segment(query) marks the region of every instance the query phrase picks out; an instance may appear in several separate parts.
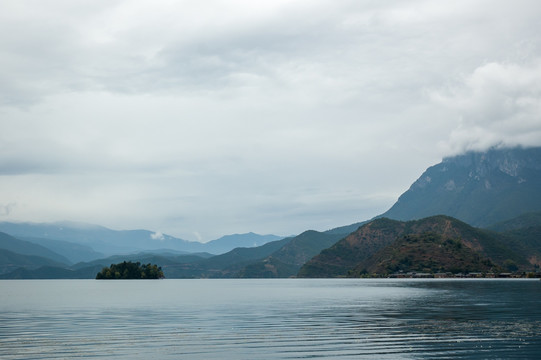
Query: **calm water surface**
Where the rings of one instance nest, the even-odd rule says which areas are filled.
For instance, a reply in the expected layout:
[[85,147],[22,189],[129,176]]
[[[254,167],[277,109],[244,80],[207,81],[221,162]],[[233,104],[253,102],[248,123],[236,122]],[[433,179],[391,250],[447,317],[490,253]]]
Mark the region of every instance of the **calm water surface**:
[[0,280],[0,359],[64,359],[87,358],[126,359],[294,359],[312,358],[335,359],[417,359],[421,358],[456,359],[541,359],[541,280],[303,280],[299,279],[273,280],[172,280],[150,281],[41,280]]

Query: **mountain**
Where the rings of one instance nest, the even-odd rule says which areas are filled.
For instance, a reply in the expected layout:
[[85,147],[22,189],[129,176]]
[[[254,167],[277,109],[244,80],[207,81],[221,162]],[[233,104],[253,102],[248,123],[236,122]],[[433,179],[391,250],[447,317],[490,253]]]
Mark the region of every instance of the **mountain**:
[[488,227],[490,230],[499,232],[505,238],[506,244],[519,254],[526,258],[532,264],[536,265],[538,270],[541,265],[541,212],[535,212],[521,215],[515,218],[500,222]]
[[[62,253],[67,257],[77,257],[72,250],[81,251],[79,255],[83,257],[76,260],[90,260],[109,255],[165,249],[188,252],[207,252],[217,254],[223,253],[238,247],[250,247],[282,238],[274,235],[241,234],[226,236],[208,243],[203,243],[184,240],[168,235],[146,230],[112,230],[105,227],[90,224],[71,222],[47,223],[22,223],[0,222],[0,231],[4,232],[18,238],[24,238],[44,246],[54,248],[59,251],[63,247]],[[88,248],[70,249],[57,241],[62,241],[81,245]],[[56,240],[54,244],[44,240]],[[66,256],[70,252],[70,256]]]
[[381,249],[390,244],[404,231],[404,227],[402,223],[398,221],[383,218],[375,220],[364,225],[343,239],[339,241],[329,248],[324,250],[318,255],[314,257],[302,266],[298,274],[299,277],[331,277],[346,276],[349,270],[355,268],[357,264],[367,259]]
[[18,239],[11,236],[7,234],[0,232],[0,249],[4,249],[16,253],[23,255],[32,255],[44,257],[58,262],[67,264],[71,262],[65,257],[47,248],[40,245]]
[[515,217],[527,212],[541,211],[541,147],[530,148],[492,149],[485,152],[469,152],[463,155],[446,158],[440,163],[429,168],[411,186],[388,211],[380,216],[398,220],[412,220],[440,214],[451,216],[474,226],[482,227]]
[[30,269],[35,269],[42,266],[64,267],[68,265],[60,263],[51,259],[39,256],[33,255],[24,255],[20,254],[4,249],[0,249],[0,274],[5,274],[10,272],[19,268]]
[[360,276],[366,274],[390,274],[400,272],[404,273],[413,272],[436,273],[462,273],[479,272],[483,273],[494,272],[500,272],[501,268],[497,266],[488,258],[480,255],[473,249],[463,245],[461,240],[435,233],[428,233],[404,235],[391,244],[382,249],[365,261],[357,264],[349,276]]
[[260,260],[268,256],[282,247],[292,239],[290,238],[283,239],[270,242],[258,247],[246,248],[236,248],[224,254],[219,255],[206,259],[186,264],[181,264],[177,266],[168,266],[164,267],[165,276],[169,278],[229,278],[238,277],[239,272],[247,265]]
[[[412,267],[418,267],[422,265],[420,261],[430,260],[430,266],[422,266],[435,270],[448,269],[469,271],[475,268],[482,272],[490,267],[513,264],[518,268],[530,268],[534,267],[525,257],[510,247],[506,242],[509,238],[497,233],[475,228],[454,218],[442,215],[406,222],[382,218],[371,221],[310,260],[299,271],[298,277],[341,277],[354,275],[366,270],[388,271],[392,268],[382,268],[381,266],[395,266],[399,256]],[[384,265],[384,259],[390,262]],[[443,256],[447,253],[448,257]]]
[[200,261],[207,258],[212,257],[210,254],[203,253],[195,254],[166,254],[144,253],[137,253],[139,254],[120,255],[116,255],[105,258],[95,260],[88,262],[83,262],[75,264],[69,267],[72,270],[77,270],[93,266],[109,266],[110,264],[119,263],[124,261],[139,262],[144,264],[149,263],[154,263],[163,266],[190,263]]
[[43,266],[33,269],[21,267],[9,273],[3,274],[0,275],[0,279],[94,279],[96,275],[102,268],[101,266],[90,267],[74,270],[57,266]]
[[[39,262],[35,260],[30,263],[25,263],[20,260],[16,263],[11,262],[12,266],[4,268],[4,273],[0,273],[0,278],[7,279],[94,279],[97,273],[110,264],[126,261],[140,262],[144,264],[151,263],[155,263],[165,268],[179,266],[211,257],[212,255],[204,253],[192,254],[168,254],[138,253],[140,254],[122,255],[117,255],[106,258],[94,260],[89,262],[82,262],[69,266],[51,262]],[[23,255],[15,254],[19,257]]]
[[104,254],[95,251],[89,246],[66,241],[32,237],[20,237],[20,239],[31,243],[37,244],[50,250],[66,258],[72,263],[76,263],[84,261],[89,261],[96,259],[103,258]]
[[[35,238],[39,238],[66,241],[82,245],[88,246],[97,252],[110,255],[114,254],[162,248],[169,248],[175,250],[184,250],[192,245],[191,242],[166,235],[152,232],[147,230],[124,230],[118,231],[109,229],[101,226],[89,224],[70,222],[48,223],[18,223],[0,222],[0,230],[16,237]],[[199,247],[200,243],[194,243],[195,247]]]
[[233,249],[242,247],[244,248],[257,247],[272,241],[283,239],[283,237],[272,235],[261,235],[251,232],[243,234],[239,234],[227,235],[215,240],[203,244],[205,251],[214,254],[222,254],[232,250]]
[[263,259],[246,266],[239,272],[239,277],[248,278],[282,278],[295,276],[303,264],[316,255],[322,250],[329,247],[348,234],[320,232],[309,230],[293,238],[286,244],[270,255]]
[[541,212],[531,212],[529,213],[525,213],[521,215],[508,220],[498,222],[498,223],[488,226],[487,229],[500,232],[522,229],[533,227],[541,226]]

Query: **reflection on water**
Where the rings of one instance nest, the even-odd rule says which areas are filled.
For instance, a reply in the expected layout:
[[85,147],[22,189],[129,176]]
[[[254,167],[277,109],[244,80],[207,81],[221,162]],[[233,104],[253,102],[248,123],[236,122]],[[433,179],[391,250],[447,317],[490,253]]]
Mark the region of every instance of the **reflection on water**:
[[64,280],[52,281],[0,281],[0,359],[50,359],[92,357],[115,359],[281,359],[320,358],[360,359],[364,358],[395,359],[443,358],[480,359],[537,358],[541,352],[541,281],[519,280],[287,280],[192,280],[124,281]]

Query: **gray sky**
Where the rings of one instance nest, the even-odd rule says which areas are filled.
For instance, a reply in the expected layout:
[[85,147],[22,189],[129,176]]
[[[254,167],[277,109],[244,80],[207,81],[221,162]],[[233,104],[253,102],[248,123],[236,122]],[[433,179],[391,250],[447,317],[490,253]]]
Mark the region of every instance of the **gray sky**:
[[423,171],[446,156],[496,145],[541,145],[541,1],[250,1],[48,1],[0,0],[0,221],[83,221],[120,229],[144,228],[191,240],[207,241],[231,233],[255,232],[288,235],[310,229],[323,230],[364,220],[386,211]]

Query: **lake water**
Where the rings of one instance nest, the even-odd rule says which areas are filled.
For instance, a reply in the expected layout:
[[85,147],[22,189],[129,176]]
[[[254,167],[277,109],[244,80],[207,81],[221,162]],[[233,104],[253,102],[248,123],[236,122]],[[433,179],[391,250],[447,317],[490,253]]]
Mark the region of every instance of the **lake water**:
[[38,280],[0,280],[0,359],[64,359],[87,358],[120,359],[297,359],[311,358],[332,359],[417,359],[421,358],[456,359],[541,359],[541,280],[367,280],[345,279],[311,280],[298,279],[266,280],[171,280],[152,281]]

